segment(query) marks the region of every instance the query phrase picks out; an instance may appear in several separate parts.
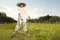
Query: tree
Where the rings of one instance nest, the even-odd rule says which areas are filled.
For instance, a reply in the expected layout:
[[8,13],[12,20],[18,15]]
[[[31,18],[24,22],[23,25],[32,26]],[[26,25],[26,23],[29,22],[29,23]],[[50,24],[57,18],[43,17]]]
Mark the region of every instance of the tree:
[[6,13],[2,12],[0,12],[0,23],[12,23],[17,21],[12,18],[7,16]]
[[37,19],[30,19],[29,23],[30,22],[32,22],[39,23],[37,22],[42,23],[60,23],[60,17],[56,16],[52,16],[46,15],[47,16],[40,17]]

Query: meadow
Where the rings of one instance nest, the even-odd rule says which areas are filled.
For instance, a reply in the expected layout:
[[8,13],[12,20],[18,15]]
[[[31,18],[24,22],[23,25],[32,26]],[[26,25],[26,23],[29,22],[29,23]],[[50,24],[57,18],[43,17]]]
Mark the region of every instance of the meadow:
[[4,23],[6,24],[0,24],[0,40],[60,40],[60,24],[58,23],[53,23],[55,24],[49,23],[27,23],[28,32],[26,33],[23,32],[23,30],[22,25],[19,31],[11,38],[11,34],[12,34],[16,25],[16,23],[8,23],[10,24]]

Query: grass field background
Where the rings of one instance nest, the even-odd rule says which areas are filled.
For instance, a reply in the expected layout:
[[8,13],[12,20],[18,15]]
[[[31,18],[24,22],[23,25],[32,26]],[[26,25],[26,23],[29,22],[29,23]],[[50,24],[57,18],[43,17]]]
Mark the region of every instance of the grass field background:
[[53,24],[49,23],[27,23],[28,32],[26,33],[23,32],[23,30],[22,25],[20,29],[17,33],[16,33],[14,37],[10,38],[10,37],[13,32],[16,25],[16,23],[12,23],[6,24],[7,23],[3,24],[0,24],[0,40],[60,40],[60,24],[56,23]]

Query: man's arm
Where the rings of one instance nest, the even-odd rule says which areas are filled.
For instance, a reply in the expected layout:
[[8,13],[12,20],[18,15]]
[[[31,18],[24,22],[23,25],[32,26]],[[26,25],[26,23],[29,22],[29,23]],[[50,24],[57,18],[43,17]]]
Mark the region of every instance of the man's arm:
[[27,13],[28,18],[31,19],[29,15]]

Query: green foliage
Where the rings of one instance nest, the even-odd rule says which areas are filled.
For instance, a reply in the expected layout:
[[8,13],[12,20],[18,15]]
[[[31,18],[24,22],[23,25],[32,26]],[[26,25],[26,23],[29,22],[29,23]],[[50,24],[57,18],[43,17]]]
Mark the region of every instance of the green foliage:
[[0,17],[7,17],[5,13],[4,12],[0,12]]
[[12,18],[7,16],[4,12],[0,12],[0,23],[12,23],[17,21]]
[[51,16],[47,15],[47,16],[40,17],[37,19],[32,19],[28,20],[29,22],[40,23],[60,23],[60,17],[56,16]]

